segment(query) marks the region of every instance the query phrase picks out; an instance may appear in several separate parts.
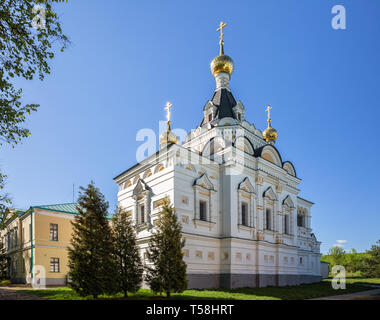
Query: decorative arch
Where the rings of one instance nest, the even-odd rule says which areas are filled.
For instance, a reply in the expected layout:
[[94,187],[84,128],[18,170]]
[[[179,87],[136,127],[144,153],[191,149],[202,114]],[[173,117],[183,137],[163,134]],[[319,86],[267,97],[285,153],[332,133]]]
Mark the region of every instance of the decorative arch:
[[266,198],[267,198],[272,201],[278,201],[277,196],[272,187],[268,187],[266,190],[265,192],[264,190],[263,197]]
[[248,138],[244,136],[240,136],[235,139],[234,144],[235,147],[251,155],[254,155],[254,148],[252,144]]
[[283,203],[282,204],[286,206],[290,209],[296,208],[295,207],[294,203],[289,195],[287,195],[283,201]]
[[137,196],[146,191],[149,191],[150,189],[146,183],[141,179],[139,179],[137,183],[137,184],[133,190],[133,196]]
[[206,173],[204,173],[198,178],[194,180],[193,186],[199,186],[208,190],[215,190],[214,186],[209,179]]
[[242,190],[249,193],[255,193],[255,191],[254,187],[250,181],[250,180],[247,176],[238,186],[238,190]]
[[214,137],[208,141],[202,151],[202,156],[209,156],[225,148],[226,147],[226,143],[224,139],[221,137]]
[[143,175],[143,179],[150,177],[152,174],[151,170],[149,169],[145,171]]
[[154,170],[154,173],[159,173],[157,172],[161,171],[165,169],[165,167],[162,163],[158,163],[160,164],[157,164]]
[[283,169],[289,174],[296,177],[296,171],[294,165],[289,161],[287,161],[283,163]]
[[266,145],[257,149],[256,150],[255,155],[273,163],[278,166],[282,168],[282,161],[281,156],[277,149],[273,146],[269,144]]

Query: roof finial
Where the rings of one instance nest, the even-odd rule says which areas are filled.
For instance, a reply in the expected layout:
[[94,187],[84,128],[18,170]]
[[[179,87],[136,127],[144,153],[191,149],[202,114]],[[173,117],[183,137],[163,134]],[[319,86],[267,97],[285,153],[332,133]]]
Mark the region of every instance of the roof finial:
[[167,117],[168,130],[170,130],[170,126],[171,120],[170,122],[171,117],[171,113],[170,109],[171,109],[173,105],[168,101],[166,104],[166,107],[164,108],[167,112],[166,118]]
[[268,127],[271,127],[271,124],[270,111],[272,108],[270,105],[268,105],[266,110],[264,111],[268,112],[268,117],[267,121],[268,123]]
[[274,144],[278,136],[277,130],[271,127],[270,109],[271,111],[272,107],[269,105],[268,105],[265,111],[268,112],[268,116],[267,123],[268,121],[268,126],[263,132],[263,137],[266,141],[267,142],[271,144]]
[[166,103],[166,107],[163,109],[167,111],[167,116],[166,114],[168,128],[167,131],[163,132],[160,136],[160,148],[164,146],[165,144],[169,143],[173,143],[177,144],[178,142],[178,138],[175,133],[171,131],[171,126],[170,128],[171,122],[171,113],[170,109],[173,107],[172,103],[168,102]]
[[223,28],[226,27],[227,24],[221,21],[218,29],[216,30],[219,31],[220,31],[220,38],[219,36],[220,40],[219,42],[220,46],[220,56],[223,55],[224,55],[224,43],[223,38],[224,34],[223,32]]

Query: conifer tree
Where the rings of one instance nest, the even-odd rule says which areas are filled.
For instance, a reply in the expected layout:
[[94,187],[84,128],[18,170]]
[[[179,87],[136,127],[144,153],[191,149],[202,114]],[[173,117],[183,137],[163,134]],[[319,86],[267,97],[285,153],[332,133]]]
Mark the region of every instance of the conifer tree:
[[155,229],[149,242],[148,259],[153,264],[147,267],[146,280],[152,290],[156,293],[165,293],[168,298],[172,292],[182,292],[187,289],[186,268],[186,264],[183,259],[183,255],[182,250],[185,245],[185,241],[182,237],[181,230],[181,226],[178,220],[173,207],[166,198],[156,221]]
[[363,268],[363,275],[367,277],[376,278],[380,277],[380,240],[378,240],[376,244],[372,245],[371,249],[366,251],[366,255],[364,259]]
[[68,250],[69,264],[70,271],[69,273],[70,285],[79,295],[84,296],[92,295],[95,298],[103,294],[111,294],[116,292],[115,262],[113,252],[113,241],[111,228],[107,219],[108,202],[106,202],[102,193],[95,187],[92,181],[85,190],[82,186],[78,202],[77,209],[79,214],[75,216],[75,220],[72,224],[73,228],[73,232],[70,246]]
[[126,298],[128,291],[135,292],[140,289],[143,278],[143,272],[144,270],[136,240],[136,236],[132,220],[126,211],[119,207],[113,218],[114,249],[116,262],[117,284],[119,291],[123,292]]

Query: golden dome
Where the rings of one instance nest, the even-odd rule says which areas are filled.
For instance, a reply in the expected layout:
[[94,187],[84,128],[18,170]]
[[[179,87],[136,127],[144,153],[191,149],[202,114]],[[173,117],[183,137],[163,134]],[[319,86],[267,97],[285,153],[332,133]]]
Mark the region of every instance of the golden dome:
[[228,56],[223,54],[216,57],[211,61],[210,67],[211,71],[214,76],[219,73],[224,72],[229,74],[230,75],[232,74],[234,67],[234,63],[231,57]]
[[169,143],[173,143],[178,144],[178,138],[169,128],[167,131],[163,132],[160,136],[160,144]]
[[269,126],[263,131],[263,135],[264,139],[268,142],[271,141],[275,142],[278,136],[278,131],[270,126]]

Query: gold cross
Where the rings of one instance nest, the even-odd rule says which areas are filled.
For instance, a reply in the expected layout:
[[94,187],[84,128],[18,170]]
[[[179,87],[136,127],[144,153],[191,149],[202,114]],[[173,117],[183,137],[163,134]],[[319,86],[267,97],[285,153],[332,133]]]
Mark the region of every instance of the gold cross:
[[227,24],[221,21],[218,29],[216,30],[221,32],[220,37],[220,41],[223,42],[223,38],[224,34],[223,32],[223,28],[226,27]]
[[266,110],[264,111],[268,112],[268,119],[267,121],[270,125],[271,120],[270,115],[270,110],[273,108],[269,105],[268,105]]
[[166,105],[166,107],[164,108],[167,112],[167,117],[166,115],[168,123],[170,122],[171,114],[170,109],[172,108],[172,104],[169,102],[167,102]]

